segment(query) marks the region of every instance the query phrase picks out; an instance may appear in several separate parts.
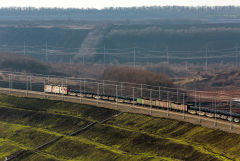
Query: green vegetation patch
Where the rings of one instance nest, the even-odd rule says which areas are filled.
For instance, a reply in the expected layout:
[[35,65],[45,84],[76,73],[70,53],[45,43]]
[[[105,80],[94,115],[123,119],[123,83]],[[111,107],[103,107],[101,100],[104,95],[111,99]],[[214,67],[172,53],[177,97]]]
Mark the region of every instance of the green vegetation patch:
[[0,122],[0,140],[1,138],[9,141],[12,142],[18,146],[23,148],[24,149],[33,149],[41,145],[46,142],[51,140],[57,137],[54,133],[49,133],[45,131],[39,130],[31,127],[21,126],[23,125],[9,124]]
[[148,135],[147,133],[142,133],[132,130],[131,130],[103,125],[96,124],[96,125],[88,130],[79,135],[82,137],[98,142],[99,142],[105,145],[111,146],[130,153],[137,155],[143,154],[147,156],[160,156],[179,159],[184,160],[191,160],[196,157],[197,157],[201,160],[218,159],[206,154],[202,153],[195,149],[191,145],[187,145],[176,142],[172,140],[159,137],[156,137],[152,135]]
[[196,149],[201,152],[206,153],[223,160],[240,160],[240,135],[224,132],[219,130],[211,129],[197,125],[195,125],[188,123],[175,120],[168,119],[162,118],[156,118],[148,116],[136,114],[128,114],[126,113],[122,115],[109,121],[108,120],[108,124],[125,128],[130,129],[134,131],[140,131],[146,133],[155,135],[173,140],[182,144],[191,145]]
[[33,153],[35,152],[28,152],[17,158],[12,161],[20,161],[18,160],[25,161],[56,161],[61,160],[63,159],[59,159],[51,155],[43,153],[44,152],[37,151],[39,152]]
[[45,150],[46,153],[48,153],[52,154],[60,159],[73,160],[78,160],[89,161],[98,160],[105,161],[114,160],[118,161],[122,160],[137,161],[135,160],[148,161],[154,159],[154,157],[141,156],[128,154],[127,153],[106,149],[106,146],[104,145],[101,146],[100,144],[96,143],[95,144],[91,142],[91,143],[85,140],[85,141],[81,139],[76,139],[69,137],[61,140]]
[[1,139],[0,137],[0,160],[2,160],[6,157],[16,152],[21,150],[22,149],[17,146],[12,144],[8,141],[4,139]]
[[101,121],[111,116],[116,113],[118,112],[110,109],[102,108],[101,108],[93,106],[81,104],[67,102],[50,100],[39,99],[31,98],[16,97],[14,96],[0,95],[0,102],[12,107],[29,110],[36,111],[40,111],[44,112],[61,114],[71,116],[82,118],[87,120],[96,121]]
[[82,126],[88,122],[82,119],[69,116],[40,112],[26,110],[9,108],[1,107],[0,108],[0,120],[11,123],[13,123],[25,125],[29,125],[35,127],[49,129],[53,131],[60,132],[66,134],[70,133],[78,129]]

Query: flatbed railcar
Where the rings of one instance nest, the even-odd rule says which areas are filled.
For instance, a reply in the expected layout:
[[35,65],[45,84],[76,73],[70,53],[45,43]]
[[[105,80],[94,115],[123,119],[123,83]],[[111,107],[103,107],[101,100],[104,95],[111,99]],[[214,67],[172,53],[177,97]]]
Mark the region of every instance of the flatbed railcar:
[[181,112],[185,112],[194,115],[198,115],[207,117],[212,118],[216,118],[233,122],[239,123],[240,121],[240,115],[239,113],[231,112],[232,113],[225,111],[221,110],[211,109],[203,107],[197,107],[192,104],[185,104],[179,103],[163,100],[151,100],[146,98],[142,98],[124,97],[120,96],[118,97],[110,95],[96,93],[70,89],[66,86],[54,85],[45,85],[44,88],[44,92],[53,94],[57,94],[73,96],[78,97],[83,97],[87,98],[104,100],[113,102],[117,102],[121,103],[138,105],[155,108]]

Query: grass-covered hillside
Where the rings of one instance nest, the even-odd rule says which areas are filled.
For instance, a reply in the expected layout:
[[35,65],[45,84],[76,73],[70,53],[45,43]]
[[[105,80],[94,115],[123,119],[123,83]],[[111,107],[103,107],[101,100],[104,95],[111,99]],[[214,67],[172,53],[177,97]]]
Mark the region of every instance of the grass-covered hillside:
[[[15,160],[34,161],[53,161],[57,160],[64,161],[68,160],[75,161],[79,160],[86,161],[107,161],[112,160],[123,161],[127,160],[132,161],[140,160],[145,161],[174,160],[200,160],[204,161],[209,160],[240,160],[240,136],[235,134],[228,133],[174,120],[153,117],[137,114],[124,113],[103,123],[100,122],[109,117],[118,113],[118,111],[86,105],[55,101],[0,95],[0,160],[13,153],[22,150],[31,150]],[[30,151],[38,146],[48,141],[58,137],[59,136],[65,136],[53,144],[48,146],[40,151],[34,152]],[[91,122],[98,122],[91,127],[75,136],[68,136],[66,135],[90,123]]]

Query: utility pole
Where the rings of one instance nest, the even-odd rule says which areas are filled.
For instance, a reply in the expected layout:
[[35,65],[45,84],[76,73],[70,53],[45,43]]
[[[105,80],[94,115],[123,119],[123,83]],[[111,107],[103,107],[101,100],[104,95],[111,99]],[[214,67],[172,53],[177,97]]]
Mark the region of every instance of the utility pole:
[[186,75],[188,78],[189,74],[188,65],[187,59],[185,63],[186,69]]
[[80,102],[82,102],[82,97],[81,84],[82,81],[80,79],[79,84],[79,92]]
[[238,47],[236,47],[235,62],[236,65],[235,65],[237,69],[238,65]]
[[134,60],[133,58],[134,64],[134,69],[136,65],[135,62],[136,50],[134,46]]
[[205,69],[207,73],[208,71],[208,49],[206,47],[206,56]]
[[46,40],[46,47],[45,45],[46,49],[45,47],[46,56],[45,54],[46,58],[46,63],[48,60],[48,45]]
[[9,74],[9,95],[11,92],[11,74]]
[[232,113],[232,97],[229,99],[231,99],[230,102],[230,119],[231,123],[230,126],[230,130],[232,130],[232,124],[233,120]]
[[201,124],[201,121],[202,123],[200,114],[201,110],[201,106],[200,93],[199,96],[199,121]]
[[11,74],[11,82],[10,80],[11,85],[11,89],[13,89],[13,84],[14,74]]
[[30,74],[29,78],[30,76],[30,83],[29,81],[30,85],[30,91],[32,91],[32,76]]
[[159,85],[159,100],[161,100],[161,87]]
[[[63,81],[64,83],[64,78],[62,78],[61,83],[62,81],[61,85],[62,84],[59,88],[63,88],[63,83],[64,85]],[[64,95],[62,93],[62,99],[64,102]]]
[[44,90],[43,88],[44,96],[44,100],[46,96],[45,90],[46,80],[44,76]]
[[24,43],[24,57],[26,55],[25,46],[25,40]]
[[185,93],[183,93],[183,119],[185,119]]
[[122,81],[120,87],[121,92],[120,90],[121,94],[121,98],[123,95],[122,90],[123,86],[122,85]]
[[116,84],[116,107],[118,107],[118,86]]
[[152,115],[152,89],[150,89],[150,115]]
[[216,109],[216,97],[215,99],[215,126],[217,126],[217,122]]
[[134,108],[134,86],[133,89],[133,101],[132,105]]
[[177,104],[179,101],[179,96],[178,87],[177,90]]
[[169,64],[169,57],[168,48],[167,46],[166,52],[167,60],[167,64]]
[[194,92],[195,98],[195,107],[197,107],[197,99],[196,92],[196,88]]
[[83,86],[84,90],[84,94],[86,94],[85,87],[85,78],[83,82],[84,88]]
[[103,93],[105,96],[105,83],[103,79]]
[[169,118],[169,91],[167,91],[167,105],[168,103],[167,108],[167,115]]
[[105,56],[106,52],[105,45],[104,43],[104,65],[106,65],[106,61]]
[[82,58],[82,63],[84,66],[85,62],[85,55],[83,55]]
[[28,76],[26,74],[26,98],[28,95]]
[[97,83],[97,104],[99,104],[99,83]]

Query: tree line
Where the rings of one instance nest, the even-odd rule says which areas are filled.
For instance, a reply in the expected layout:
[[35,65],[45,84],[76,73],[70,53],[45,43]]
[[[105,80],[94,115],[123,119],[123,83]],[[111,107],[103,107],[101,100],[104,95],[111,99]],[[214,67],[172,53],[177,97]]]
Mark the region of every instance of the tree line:
[[70,8],[66,9],[60,8],[34,8],[30,7],[22,8],[13,7],[9,8],[0,8],[0,18],[12,18],[21,17],[22,19],[26,18],[27,19],[32,18],[57,19],[86,19],[91,20],[108,19],[112,20],[121,19],[155,19],[184,18],[182,19],[188,18],[192,19],[201,18],[208,18],[212,19],[217,18],[229,18],[234,19],[240,17],[240,7],[231,6],[217,7],[188,7],[172,6],[168,6],[162,7],[155,6],[151,7],[142,7],[120,8],[122,7],[116,8],[105,8],[100,10],[91,8],[87,9],[82,9]]

